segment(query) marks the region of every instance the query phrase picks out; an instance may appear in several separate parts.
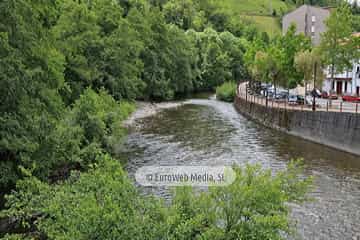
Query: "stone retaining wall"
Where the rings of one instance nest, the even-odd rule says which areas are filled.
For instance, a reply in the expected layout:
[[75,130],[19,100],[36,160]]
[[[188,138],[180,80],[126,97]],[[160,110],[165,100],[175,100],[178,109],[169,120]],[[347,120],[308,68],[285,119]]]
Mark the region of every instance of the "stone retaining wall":
[[360,155],[360,114],[351,113],[329,112],[319,112],[303,111],[286,109],[272,108],[257,104],[248,102],[237,96],[234,103],[237,110],[248,117],[268,127],[274,128],[299,137],[344,151],[358,155]]

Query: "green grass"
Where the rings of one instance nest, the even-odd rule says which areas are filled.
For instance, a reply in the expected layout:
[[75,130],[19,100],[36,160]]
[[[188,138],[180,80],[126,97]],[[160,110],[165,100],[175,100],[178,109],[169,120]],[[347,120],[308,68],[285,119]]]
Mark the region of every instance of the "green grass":
[[262,31],[267,32],[270,37],[281,34],[282,29],[281,28],[280,22],[278,18],[267,16],[243,16],[243,18],[247,19],[255,23],[255,24],[260,31]]
[[[223,0],[218,2],[218,6],[235,17],[246,19],[254,22],[260,31],[264,31],[268,33],[270,37],[281,33],[281,29],[280,20],[281,14],[285,14],[295,8],[295,5],[290,5],[281,0]],[[273,16],[274,9],[276,13],[276,16]]]
[[231,102],[233,102],[236,95],[236,90],[237,84],[234,82],[225,82],[220,86],[216,88],[216,98],[222,101]]
[[284,2],[280,0],[223,0],[221,1],[223,2],[219,3],[222,7],[226,8],[235,13],[250,15],[260,15],[271,16],[274,9],[279,15],[281,11],[286,12],[292,9],[294,7],[291,5],[289,5]]

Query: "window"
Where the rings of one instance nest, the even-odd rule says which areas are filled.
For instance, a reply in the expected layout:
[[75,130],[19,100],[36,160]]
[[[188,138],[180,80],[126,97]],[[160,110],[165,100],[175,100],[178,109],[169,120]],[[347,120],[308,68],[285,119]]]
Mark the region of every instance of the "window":
[[315,33],[315,26],[311,26],[311,33]]
[[313,23],[316,22],[316,16],[312,16],[312,21]]

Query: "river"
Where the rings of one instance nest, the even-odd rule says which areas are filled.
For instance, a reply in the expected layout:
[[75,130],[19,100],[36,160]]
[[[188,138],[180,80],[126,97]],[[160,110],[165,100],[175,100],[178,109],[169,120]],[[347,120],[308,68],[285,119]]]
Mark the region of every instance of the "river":
[[[283,169],[290,160],[296,158],[303,158],[306,165],[305,173],[315,177],[315,188],[310,194],[314,200],[301,205],[292,205],[292,218],[297,224],[297,235],[294,239],[332,239],[336,240],[345,239],[360,239],[360,157],[352,155],[281,133],[275,130],[266,128],[253,122],[236,112],[232,104],[221,102],[211,98],[206,99],[192,99],[187,101],[181,106],[160,111],[158,114],[136,119],[135,127],[131,128],[123,148],[128,159],[126,167],[131,177],[140,166],[161,165],[226,165],[252,163],[259,163],[265,168],[276,170]],[[168,188],[141,188],[145,194],[154,194],[168,200],[172,197]]]

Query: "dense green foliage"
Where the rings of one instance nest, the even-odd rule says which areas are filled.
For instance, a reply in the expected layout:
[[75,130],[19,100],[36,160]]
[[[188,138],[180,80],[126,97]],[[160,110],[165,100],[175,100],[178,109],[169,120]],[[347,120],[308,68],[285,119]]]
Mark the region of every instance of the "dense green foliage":
[[235,82],[225,82],[220,86],[216,88],[216,95],[217,99],[228,102],[233,102],[235,98],[237,85]]
[[258,81],[271,83],[275,86],[281,86],[287,88],[292,88],[303,82],[303,76],[297,69],[294,61],[295,57],[298,52],[307,50],[311,48],[311,44],[310,39],[301,34],[296,34],[296,29],[294,25],[292,25],[286,34],[280,37],[276,37],[270,41],[267,39],[258,39],[252,42],[248,45],[248,49],[244,57],[244,60],[253,80]]
[[[321,58],[321,54],[318,53],[319,49],[315,48],[311,50],[313,51],[305,50],[307,51],[301,51],[296,54],[294,62],[297,72],[302,75],[303,81],[303,83],[305,87],[305,95],[307,92],[307,85],[311,83],[314,83],[315,87],[320,88],[321,88],[323,80],[325,79],[324,66],[323,62]],[[314,74],[316,71],[316,79],[314,79]]]
[[[181,4],[177,1],[120,1],[104,0],[82,1],[65,0],[57,1],[4,0],[0,2],[0,82],[1,86],[0,145],[0,185],[1,189],[11,188],[22,174],[17,167],[34,168],[34,175],[44,180],[48,178],[59,168],[78,168],[88,150],[100,147],[108,152],[118,137],[108,137],[119,132],[110,125],[125,117],[128,111],[120,112],[116,108],[127,109],[123,103],[116,103],[111,97],[118,101],[139,99],[166,100],[195,91],[212,90],[225,81],[244,79],[248,75],[243,63],[245,41],[259,35],[253,27],[248,27],[243,23],[234,24],[229,16],[218,13],[211,0],[188,0]],[[225,32],[217,32],[220,28]]]
[[[248,78],[248,68],[268,81],[285,85],[284,75],[294,83],[300,77],[292,71],[293,57],[296,52],[307,48],[307,41],[291,32],[285,36],[272,39],[265,33],[260,33],[255,26],[224,11],[213,0],[117,0],[1,0],[0,6],[0,189],[4,192],[16,188],[8,198],[7,209],[2,213],[14,220],[26,234],[20,237],[33,237],[39,239],[143,239],[143,235],[150,239],[237,239],[242,238],[269,239],[280,239],[290,231],[286,202],[302,199],[307,188],[307,181],[298,180],[298,175],[293,168],[272,178],[271,173],[252,166],[243,171],[238,170],[238,181],[227,189],[213,189],[209,195],[192,195],[187,191],[176,195],[173,204],[169,207],[156,200],[142,197],[136,191],[117,162],[117,147],[125,133],[120,123],[134,110],[134,99],[159,100],[169,100],[195,91],[212,90],[226,81],[239,81]],[[264,72],[253,61],[259,57],[259,51],[265,52],[268,61]],[[18,239],[15,234],[8,239]]]
[[[292,233],[293,227],[288,217],[289,209],[286,203],[293,202],[302,202],[311,182],[311,178],[299,178],[302,172],[298,164],[290,164],[288,169],[279,172],[274,176],[270,170],[263,170],[258,166],[247,166],[242,169],[236,168],[236,179],[234,183],[226,187],[217,187],[211,188],[209,193],[194,193],[188,188],[182,188],[178,189],[170,206],[150,197],[145,197],[139,194],[118,163],[106,155],[102,155],[99,165],[82,174],[74,173],[66,182],[51,186],[38,180],[29,174],[25,179],[18,182],[16,191],[8,197],[9,209],[3,212],[4,215],[16,217],[27,228],[32,229],[31,236],[37,238],[41,236],[51,239],[199,239],[285,239],[286,235]],[[26,235],[8,235],[3,239],[23,239]]]
[[338,8],[334,11],[332,11],[330,17],[326,20],[327,31],[323,34],[320,49],[324,60],[326,64],[330,68],[331,78],[334,79],[334,74],[341,73],[348,69],[351,69],[353,62],[353,60],[358,59],[359,51],[357,51],[357,47],[360,45],[358,41],[360,39],[352,36],[353,31],[353,27],[352,22],[354,21],[354,17],[348,4],[343,4]]

